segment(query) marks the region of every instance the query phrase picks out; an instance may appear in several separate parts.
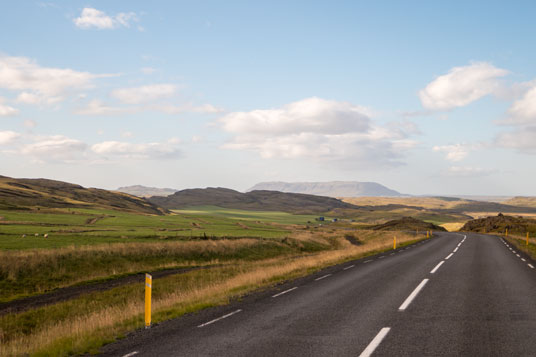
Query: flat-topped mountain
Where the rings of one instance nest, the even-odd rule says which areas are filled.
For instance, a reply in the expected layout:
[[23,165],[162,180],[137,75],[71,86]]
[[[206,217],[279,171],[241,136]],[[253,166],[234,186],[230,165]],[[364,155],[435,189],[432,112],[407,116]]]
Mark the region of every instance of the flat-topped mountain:
[[298,193],[334,197],[349,197],[372,196],[400,196],[402,195],[398,192],[380,184],[373,182],[336,181],[330,182],[263,182],[255,185],[247,191],[262,190],[267,190],[294,193]]
[[118,210],[148,214],[156,214],[160,215],[167,212],[144,199],[123,193],[94,188],[85,188],[79,185],[58,181],[46,179],[36,179],[14,178],[0,176],[0,207],[10,209],[33,207],[64,208],[71,207],[100,208]]
[[358,208],[358,207],[334,198],[304,194],[288,193],[264,190],[257,190],[245,193],[225,188],[207,188],[203,189],[188,189],[179,191],[167,197],[160,197],[156,196],[149,198],[149,201],[159,206],[169,209],[178,209],[196,206],[210,205],[226,208],[259,210],[274,211],[281,211],[295,213],[320,213],[329,211],[338,208]]
[[167,188],[163,188],[149,187],[141,185],[134,185],[130,186],[120,187],[115,191],[117,191],[125,193],[136,196],[141,197],[147,198],[153,196],[167,196],[174,193],[178,191],[177,189]]

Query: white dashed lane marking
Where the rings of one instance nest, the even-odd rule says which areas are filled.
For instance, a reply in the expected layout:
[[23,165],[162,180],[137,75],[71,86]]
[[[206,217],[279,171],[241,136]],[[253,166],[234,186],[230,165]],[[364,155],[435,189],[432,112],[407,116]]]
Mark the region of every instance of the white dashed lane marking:
[[359,357],[368,357],[372,355],[375,350],[380,344],[385,337],[389,332],[390,331],[390,327],[385,327],[380,330],[380,331],[375,337],[369,344],[366,348],[360,355]]
[[297,289],[299,287],[294,287],[279,293],[272,296],[272,298],[275,298],[282,295]]
[[419,293],[422,290],[429,280],[430,279],[424,279],[414,290],[402,304],[399,308],[399,311],[404,311],[411,303],[416,297]]
[[333,274],[327,274],[325,275],[315,279],[315,281],[318,281],[326,278],[332,275]]
[[210,321],[197,326],[199,328],[212,324],[216,322],[224,319],[229,317],[242,311],[243,310],[239,309],[235,311],[220,317]]

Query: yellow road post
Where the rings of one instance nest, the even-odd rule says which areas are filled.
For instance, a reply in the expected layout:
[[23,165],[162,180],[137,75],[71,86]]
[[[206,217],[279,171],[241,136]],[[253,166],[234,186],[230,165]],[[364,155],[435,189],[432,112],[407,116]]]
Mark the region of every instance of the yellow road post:
[[396,249],[396,236],[394,236],[393,245],[393,249]]
[[151,306],[152,284],[152,276],[148,274],[146,274],[145,285],[145,328],[149,328],[151,324]]
[[526,244],[528,247],[529,243],[529,232],[527,232],[526,235]]
[[508,228],[506,228],[505,232],[505,236],[508,237]]
[[429,231],[427,231],[426,234],[426,238],[430,238]]

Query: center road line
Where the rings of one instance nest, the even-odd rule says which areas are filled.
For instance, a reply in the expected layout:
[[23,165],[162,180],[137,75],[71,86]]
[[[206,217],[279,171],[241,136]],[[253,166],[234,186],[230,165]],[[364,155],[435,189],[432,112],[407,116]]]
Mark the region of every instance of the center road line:
[[389,332],[391,328],[389,327],[383,327],[379,332],[359,356],[360,357],[368,357],[372,355],[375,350],[386,336]]
[[242,311],[243,310],[239,309],[237,310],[225,315],[210,321],[197,326],[198,328],[202,328],[203,327],[211,324],[221,320],[229,317]]
[[454,253],[451,253],[444,259],[447,260],[451,257],[452,257]]
[[343,269],[343,270],[347,270],[355,267],[355,265],[352,265],[348,266],[344,268]]
[[445,261],[441,261],[441,262],[437,264],[435,268],[433,268],[430,272],[430,274],[434,274]]
[[279,293],[272,296],[272,298],[275,298],[282,295],[292,291],[298,288],[299,287],[294,287]]
[[423,288],[427,283],[430,280],[428,279],[424,279],[414,290],[402,304],[399,308],[399,311],[403,311],[408,307],[418,294]]
[[315,281],[318,281],[328,277],[332,275],[333,274],[327,274],[325,275],[315,279]]

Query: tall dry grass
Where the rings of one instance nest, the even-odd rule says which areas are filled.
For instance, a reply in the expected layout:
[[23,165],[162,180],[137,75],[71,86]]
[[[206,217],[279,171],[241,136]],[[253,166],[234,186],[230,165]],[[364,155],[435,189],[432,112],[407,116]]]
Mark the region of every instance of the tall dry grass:
[[[327,266],[392,248],[393,233],[368,233],[368,239],[362,239],[366,243],[361,246],[350,245],[345,239],[340,239],[341,249],[322,252],[291,260],[281,257],[256,262],[242,263],[234,267],[226,267],[218,268],[222,275],[220,279],[211,279],[206,285],[201,278],[198,283],[179,290],[173,289],[153,301],[154,321],[176,317],[203,307],[226,303],[232,297],[287,279],[304,275]],[[22,355],[40,352],[45,354],[66,355],[83,352],[130,330],[142,327],[143,299],[135,296],[125,297],[124,302],[118,305],[110,306],[101,305],[90,313],[75,318],[38,326],[31,334],[14,336],[4,340],[0,348],[0,355]],[[414,240],[414,236],[397,233],[397,240],[399,244]],[[224,274],[225,269],[235,269],[234,274]],[[207,271],[207,275],[215,272]]]
[[116,275],[133,273],[145,270],[149,271],[180,266],[203,265],[222,260],[244,259],[249,254],[253,256],[255,252],[259,255],[266,254],[276,255],[282,253],[284,245],[274,240],[242,239],[231,240],[174,242],[120,243],[92,246],[83,246],[52,249],[41,249],[17,251],[0,251],[0,300],[7,300],[21,296],[43,292],[54,288],[58,288],[96,279],[105,278]]

